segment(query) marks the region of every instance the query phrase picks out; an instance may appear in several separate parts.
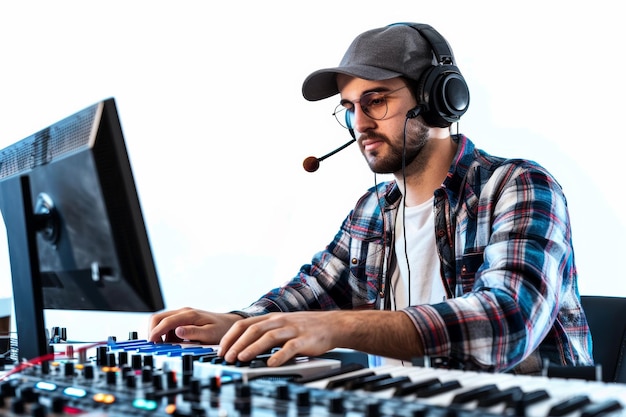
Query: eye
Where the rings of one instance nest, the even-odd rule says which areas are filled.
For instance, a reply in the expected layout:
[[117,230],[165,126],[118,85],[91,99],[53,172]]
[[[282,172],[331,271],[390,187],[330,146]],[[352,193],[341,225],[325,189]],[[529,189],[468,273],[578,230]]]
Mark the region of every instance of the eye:
[[381,106],[385,104],[385,98],[382,94],[378,93],[371,93],[368,95],[366,95],[362,97],[361,102],[361,106],[366,108],[373,107],[377,107]]

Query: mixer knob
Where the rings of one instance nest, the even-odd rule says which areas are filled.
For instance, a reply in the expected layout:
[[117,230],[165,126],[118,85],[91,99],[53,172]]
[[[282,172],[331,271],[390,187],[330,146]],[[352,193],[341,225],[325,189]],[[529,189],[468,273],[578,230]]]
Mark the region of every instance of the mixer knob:
[[153,373],[152,379],[152,383],[153,387],[157,390],[162,390],[163,388],[163,375],[160,373]]
[[117,375],[116,371],[112,370],[110,370],[105,373],[106,379],[106,383],[109,385],[116,385],[117,381]]
[[142,382],[145,383],[150,383],[152,380],[152,373],[153,375],[152,368],[150,367],[144,367],[143,366],[141,376],[142,374]]
[[335,396],[329,399],[329,412],[332,414],[342,414],[345,412],[344,401],[342,397],[340,396]]
[[52,328],[50,341],[53,343],[61,343],[67,340],[67,333],[66,328],[62,328],[57,326],[55,326]]
[[235,388],[236,393],[236,397],[234,406],[237,411],[242,415],[249,415],[251,412],[251,395],[252,395],[250,386],[247,384],[240,384]]
[[60,413],[64,412],[65,405],[67,401],[63,397],[59,396],[54,396],[56,397],[52,398],[51,405],[51,411],[54,413]]
[[172,388],[176,388],[178,386],[177,375],[175,371],[171,370],[166,373],[167,388],[172,389]]
[[309,391],[301,391],[297,393],[296,398],[296,405],[299,407],[306,407],[310,406],[310,395]]
[[283,384],[276,386],[276,398],[280,400],[288,400],[289,398],[289,389],[288,385]]
[[133,373],[127,373],[125,377],[126,386],[129,388],[136,388],[137,384],[137,378],[135,374]]
[[66,362],[64,365],[64,375],[69,377],[73,377],[74,375],[74,363],[72,362]]
[[46,407],[40,404],[35,404],[31,409],[31,414],[29,414],[33,417],[45,417],[47,413],[47,411]]
[[106,356],[106,360],[105,365],[110,367],[114,367],[117,365],[116,362],[116,358],[115,353],[108,352]]
[[153,368],[154,366],[154,359],[152,355],[145,355],[143,359],[143,366]]
[[22,400],[26,403],[33,403],[37,401],[38,399],[38,394],[37,394],[32,386],[26,386],[18,388],[16,393],[18,398]]
[[209,380],[209,388],[211,392],[219,393],[221,389],[221,381],[219,377],[215,376],[211,376]]
[[251,389],[249,385],[247,384],[238,384],[235,389],[236,396],[239,398],[249,398],[251,395]]
[[367,404],[366,403],[365,412],[365,417],[380,417],[381,415],[380,408],[380,404],[376,402],[371,402]]
[[139,354],[133,354],[131,357],[131,365],[134,370],[141,370],[141,369],[143,365],[142,360],[142,356]]
[[0,394],[4,397],[11,397],[15,396],[16,390],[16,386],[17,380],[9,380],[11,381],[6,381],[1,383],[0,386]]
[[189,382],[189,386],[190,392],[192,395],[197,397],[200,396],[202,387],[200,379],[196,378],[191,378]]
[[194,356],[190,354],[184,354],[186,355],[182,355],[182,368],[183,372],[189,371],[193,371],[194,367],[193,365],[194,363]]
[[98,346],[96,352],[96,361],[97,365],[101,366],[105,366],[106,364],[107,346]]
[[84,366],[83,371],[83,375],[85,379],[90,380],[94,379],[95,374],[94,367],[93,365],[89,364],[88,364]]
[[182,363],[183,385],[187,386],[190,379],[193,375],[194,365],[195,360],[193,355],[186,354],[182,356]]
[[19,399],[14,399],[11,404],[11,411],[15,414],[23,414],[25,411],[25,405],[23,400]]
[[48,361],[44,361],[41,363],[40,372],[44,375],[48,375],[50,372],[50,362]]
[[73,359],[74,357],[74,346],[72,345],[67,345],[66,348],[65,354],[67,358]]

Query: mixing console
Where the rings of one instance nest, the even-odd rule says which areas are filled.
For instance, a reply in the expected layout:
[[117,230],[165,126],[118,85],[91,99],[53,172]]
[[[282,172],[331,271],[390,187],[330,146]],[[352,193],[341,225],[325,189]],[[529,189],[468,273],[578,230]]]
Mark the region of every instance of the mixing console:
[[57,354],[18,365],[0,375],[0,416],[143,416],[234,417],[239,416],[280,417],[404,417],[541,416],[626,416],[626,385],[589,381],[458,371],[421,367],[393,367],[366,368],[356,364],[347,365],[333,359],[299,357],[282,367],[268,368],[265,354],[248,363],[225,364],[213,346],[157,344],[134,340],[119,343],[111,340],[95,346],[54,345]]

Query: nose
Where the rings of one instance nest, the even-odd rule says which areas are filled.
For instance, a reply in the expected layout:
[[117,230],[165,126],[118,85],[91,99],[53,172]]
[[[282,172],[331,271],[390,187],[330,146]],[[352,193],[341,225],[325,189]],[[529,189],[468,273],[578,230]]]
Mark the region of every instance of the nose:
[[360,104],[356,104],[351,115],[351,125],[353,129],[359,132],[364,132],[371,128],[375,127],[376,121],[367,115],[361,108]]

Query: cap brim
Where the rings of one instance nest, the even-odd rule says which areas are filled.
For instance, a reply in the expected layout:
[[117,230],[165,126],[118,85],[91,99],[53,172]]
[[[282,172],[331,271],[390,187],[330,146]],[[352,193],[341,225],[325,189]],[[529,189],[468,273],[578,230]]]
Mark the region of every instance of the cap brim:
[[336,81],[336,74],[343,74],[368,80],[384,80],[393,78],[403,75],[397,72],[375,67],[363,65],[353,65],[346,67],[338,67],[319,70],[312,73],[306,78],[303,84],[302,91],[304,98],[309,101],[318,101],[332,96],[339,93]]

